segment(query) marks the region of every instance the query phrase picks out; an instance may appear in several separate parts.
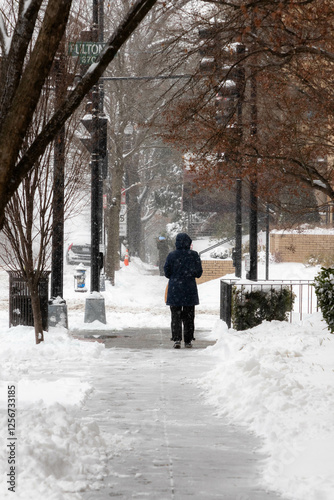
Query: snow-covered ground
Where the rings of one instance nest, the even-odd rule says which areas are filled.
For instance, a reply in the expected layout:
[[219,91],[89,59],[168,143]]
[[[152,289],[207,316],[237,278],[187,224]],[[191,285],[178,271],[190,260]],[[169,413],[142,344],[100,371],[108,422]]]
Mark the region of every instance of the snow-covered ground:
[[[262,437],[266,460],[263,472],[263,484],[280,492],[289,500],[332,500],[334,493],[334,431],[332,426],[334,410],[334,336],[329,333],[318,312],[300,324],[274,322],[263,324],[251,330],[240,332],[229,330],[219,319],[219,279],[198,286],[201,304],[197,307],[196,328],[207,332],[207,337],[218,341],[215,345],[199,352],[200,356],[212,356],[212,368],[203,379],[194,381],[203,390],[203,397],[214,413]],[[111,446],[97,425],[86,421],[81,411],[84,400],[94,396],[94,377],[106,368],[117,352],[98,342],[85,342],[72,338],[65,329],[55,328],[45,334],[45,343],[35,346],[33,329],[29,327],[8,328],[8,275],[0,270],[0,469],[1,475],[0,498],[65,500],[80,499],[81,490],[100,488],[100,482],[108,470],[108,460],[113,452],[120,454],[127,445],[125,437],[115,435]],[[128,267],[122,267],[117,274],[115,288],[107,284],[105,295],[107,326],[98,322],[88,325],[83,322],[85,294],[74,291],[73,267],[66,266],[64,295],[68,305],[69,326],[72,331],[118,329],[133,327],[169,328],[170,314],[163,301],[166,279],[152,273],[152,267],[134,258]],[[312,279],[318,268],[305,268],[302,264],[271,264],[270,278]],[[15,446],[8,429],[8,388],[15,385],[16,413]],[[17,465],[16,492],[8,491],[9,456],[12,449],[7,444],[13,445]],[[118,384],[122,384],[125,371],[120,372]],[[264,276],[264,269],[261,265],[260,277]]]

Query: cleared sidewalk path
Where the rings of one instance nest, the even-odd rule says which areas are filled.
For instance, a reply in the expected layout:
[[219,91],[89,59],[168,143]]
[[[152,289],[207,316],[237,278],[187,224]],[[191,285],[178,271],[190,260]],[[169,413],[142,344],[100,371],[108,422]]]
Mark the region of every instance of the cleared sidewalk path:
[[[280,497],[273,492],[267,492],[259,487],[259,470],[264,457],[257,452],[259,442],[241,429],[225,424],[223,419],[215,416],[215,409],[205,403],[199,387],[193,382],[211,369],[214,358],[205,354],[204,348],[211,343],[201,339],[200,333],[193,349],[172,350],[169,333],[164,330],[142,330],[104,333],[99,340],[104,342],[110,350],[110,365],[104,367],[94,380],[97,390],[87,401],[85,408],[86,418],[98,422],[106,441],[115,442],[115,435],[120,436],[121,448],[109,462],[110,474],[104,481],[105,488],[95,491],[82,493],[83,500],[100,500],[141,498],[159,500],[213,499],[230,500],[276,500]],[[88,338],[93,334],[85,333]]]

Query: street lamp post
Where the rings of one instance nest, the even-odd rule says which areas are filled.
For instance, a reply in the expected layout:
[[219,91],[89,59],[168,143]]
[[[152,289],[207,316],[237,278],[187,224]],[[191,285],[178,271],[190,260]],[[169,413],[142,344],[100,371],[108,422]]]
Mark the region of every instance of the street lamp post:
[[[250,181],[250,201],[249,224],[249,242],[250,264],[250,269],[247,278],[253,281],[257,281],[258,277],[258,265],[257,261],[258,257],[257,244],[258,222],[258,207],[257,184],[257,174],[256,169]],[[257,132],[257,87],[256,76],[252,74],[251,79],[251,135],[254,141],[256,140]]]
[[[59,297],[63,298],[63,252],[64,230],[64,179],[65,157],[65,127],[62,127],[55,139],[54,144],[54,168],[53,191],[53,204],[52,208],[53,212],[52,233],[52,253],[51,276],[51,297],[55,298]],[[62,88],[61,84],[62,72],[62,59],[61,55],[55,59],[55,95],[56,107],[62,97]]]
[[[250,269],[248,275],[248,280],[257,281],[258,277],[258,265],[257,261],[258,257],[257,244],[258,220],[258,199],[257,164],[254,169],[254,173],[251,177],[250,182],[250,201],[249,224],[249,243],[250,265]],[[258,126],[257,92],[257,78],[255,73],[253,72],[250,78],[251,89],[250,90],[250,106],[251,104],[250,115],[251,120],[250,127],[250,134],[254,144],[257,140]],[[256,27],[255,18],[251,18],[251,30],[254,36],[254,40],[256,37]]]
[[237,178],[236,183],[236,207],[235,230],[235,276],[241,278],[242,272],[242,180]]
[[[55,326],[59,324],[68,329],[67,307],[66,302],[63,298],[63,268],[64,246],[64,181],[65,159],[65,126],[61,128],[54,141],[54,172],[53,185],[52,218],[52,249],[51,272],[51,300],[48,307],[49,326]],[[61,50],[55,61],[55,96],[56,108],[62,97],[62,89],[61,80],[63,76],[62,68],[63,64],[62,55]]]
[[[242,180],[241,175],[236,180],[236,206],[235,229],[235,276],[241,278],[242,274]],[[242,111],[243,113],[243,96],[245,80],[245,69],[242,65],[237,71],[238,98],[237,109],[237,125],[240,143],[242,142],[243,132]],[[245,46],[242,44],[238,44],[237,49],[237,54],[242,56],[245,52]],[[242,169],[242,165],[239,165],[240,174]]]
[[[86,298],[85,311],[85,322],[90,323],[96,320],[106,324],[105,307],[104,297],[99,294],[100,290],[100,283],[101,257],[100,247],[102,231],[102,170],[100,160],[100,112],[103,111],[103,101],[100,101],[100,94],[99,85],[95,85],[92,92],[92,111],[91,134],[92,143],[91,150],[91,261],[90,296]],[[93,0],[93,42],[103,42],[103,0]]]
[[90,288],[91,292],[100,292],[100,282],[99,278],[100,270],[99,260],[100,230],[100,199],[100,176],[99,153],[99,93],[98,88],[96,85],[93,90],[92,131],[92,142],[91,165],[91,283]]

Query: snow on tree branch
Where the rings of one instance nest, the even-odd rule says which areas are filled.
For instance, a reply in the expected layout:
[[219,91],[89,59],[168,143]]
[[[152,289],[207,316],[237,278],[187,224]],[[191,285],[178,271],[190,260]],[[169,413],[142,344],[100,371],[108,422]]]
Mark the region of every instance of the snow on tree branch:
[[8,55],[10,47],[11,37],[8,36],[4,21],[2,14],[0,14],[0,44],[4,54]]

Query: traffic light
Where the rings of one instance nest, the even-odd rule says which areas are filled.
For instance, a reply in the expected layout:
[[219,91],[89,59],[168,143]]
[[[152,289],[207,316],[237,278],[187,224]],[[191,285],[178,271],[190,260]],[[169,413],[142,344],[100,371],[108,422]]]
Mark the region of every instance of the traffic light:
[[218,86],[215,100],[216,110],[216,121],[221,125],[232,127],[236,127],[240,125],[239,115],[241,102],[240,99],[242,95],[245,82],[245,71],[243,67],[233,65],[238,61],[236,61],[230,65],[226,65],[222,66],[221,77],[221,81]]
[[[108,122],[107,117],[103,114],[98,117],[98,148],[99,162],[100,162],[103,179],[106,179],[108,174],[108,163],[107,144]],[[81,120],[81,122],[89,133],[89,136],[84,136],[80,137],[81,142],[82,142],[91,154],[93,150],[93,137],[94,133],[93,126],[93,118],[91,114],[86,114]]]
[[236,127],[240,122],[237,111],[245,80],[245,69],[238,63],[246,49],[243,44],[232,44],[229,46],[224,46],[220,35],[222,28],[217,22],[211,26],[199,29],[199,38],[200,42],[199,53],[201,57],[199,67],[200,73],[206,76],[212,77],[213,83],[216,87],[215,105],[216,109],[215,117],[218,124],[227,127]]
[[104,115],[99,117],[99,159],[101,167],[103,179],[106,179],[108,175],[108,164],[107,143],[108,123],[108,118]]
[[234,73],[228,65],[225,70],[225,74],[222,81],[218,87],[216,95],[215,103],[216,107],[216,119],[217,123],[224,125],[233,125],[232,121],[235,116],[237,98],[240,96],[239,90],[239,86],[237,81],[234,77]]
[[199,53],[201,57],[199,68],[200,72],[205,75],[213,75],[218,72],[219,66],[219,62],[220,58],[218,52],[220,47],[219,38],[219,30],[217,25],[212,25],[214,26],[199,29],[199,34],[200,44]]

